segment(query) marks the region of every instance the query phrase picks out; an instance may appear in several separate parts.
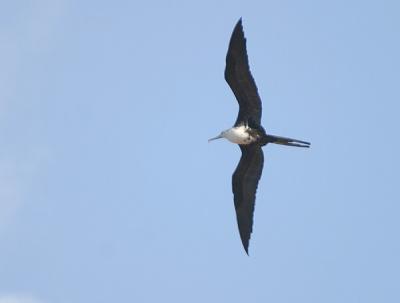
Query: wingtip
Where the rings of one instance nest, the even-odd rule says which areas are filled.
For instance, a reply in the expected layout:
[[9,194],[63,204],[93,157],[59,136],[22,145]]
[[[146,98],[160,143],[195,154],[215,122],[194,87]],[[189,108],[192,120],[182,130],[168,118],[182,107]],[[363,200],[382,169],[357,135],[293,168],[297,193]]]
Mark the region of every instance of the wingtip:
[[247,255],[248,257],[249,255],[249,242],[243,242],[242,240],[243,247]]
[[240,17],[240,18],[237,22],[233,30],[230,42],[231,44],[233,40],[237,42],[241,40],[246,40],[244,35],[244,31],[242,23],[242,17]]
[[242,27],[242,18],[241,16],[237,22],[236,26]]

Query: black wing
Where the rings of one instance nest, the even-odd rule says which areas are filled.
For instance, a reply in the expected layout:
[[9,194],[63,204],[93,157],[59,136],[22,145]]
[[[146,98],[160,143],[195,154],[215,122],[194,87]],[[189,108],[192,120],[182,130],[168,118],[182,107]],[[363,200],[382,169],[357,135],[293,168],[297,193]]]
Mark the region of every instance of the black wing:
[[231,37],[226,58],[225,79],[231,88],[239,104],[239,111],[235,126],[236,126],[242,122],[250,120],[260,126],[261,121],[262,107],[261,102],[255,82],[250,72],[246,47],[246,38],[245,40],[242,24],[242,20],[240,19],[235,27]]
[[234,196],[234,201],[239,231],[242,243],[247,254],[248,254],[248,246],[253,223],[253,217],[255,202],[257,186],[262,173],[264,160],[263,152],[260,145],[252,144],[250,145],[239,145],[242,151],[242,155],[239,163],[232,177],[232,188]]

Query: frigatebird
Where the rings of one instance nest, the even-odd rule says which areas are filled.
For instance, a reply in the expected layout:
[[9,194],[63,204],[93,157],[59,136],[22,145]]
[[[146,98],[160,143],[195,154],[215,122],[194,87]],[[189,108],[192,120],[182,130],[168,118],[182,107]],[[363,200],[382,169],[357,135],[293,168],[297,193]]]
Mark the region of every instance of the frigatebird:
[[238,227],[243,246],[247,254],[253,223],[253,217],[257,187],[262,173],[264,160],[262,146],[271,143],[306,148],[310,147],[310,143],[295,139],[267,134],[261,124],[262,106],[260,97],[258,93],[257,87],[250,71],[246,47],[246,41],[242,25],[242,19],[240,18],[233,31],[230,41],[226,58],[225,79],[233,92],[239,104],[239,112],[235,123],[233,127],[222,132],[216,137],[209,139],[209,141],[221,138],[225,138],[233,143],[238,144],[241,150],[242,156],[232,177],[232,188]]

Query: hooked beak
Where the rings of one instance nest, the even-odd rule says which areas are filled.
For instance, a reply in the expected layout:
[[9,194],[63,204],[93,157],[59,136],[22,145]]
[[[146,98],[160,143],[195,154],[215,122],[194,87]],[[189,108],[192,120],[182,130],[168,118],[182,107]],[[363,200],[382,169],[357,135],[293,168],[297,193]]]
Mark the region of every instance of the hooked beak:
[[222,138],[224,137],[222,136],[221,134],[217,136],[208,140],[208,142]]

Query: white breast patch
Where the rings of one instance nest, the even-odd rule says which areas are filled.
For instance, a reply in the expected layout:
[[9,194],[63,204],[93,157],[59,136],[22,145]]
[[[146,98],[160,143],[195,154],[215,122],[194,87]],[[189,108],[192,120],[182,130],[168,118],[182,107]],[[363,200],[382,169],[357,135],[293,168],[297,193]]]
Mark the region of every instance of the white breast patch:
[[250,144],[256,140],[256,138],[252,138],[248,132],[246,131],[248,127],[244,125],[239,126],[231,128],[224,132],[224,137],[233,143],[243,145]]

